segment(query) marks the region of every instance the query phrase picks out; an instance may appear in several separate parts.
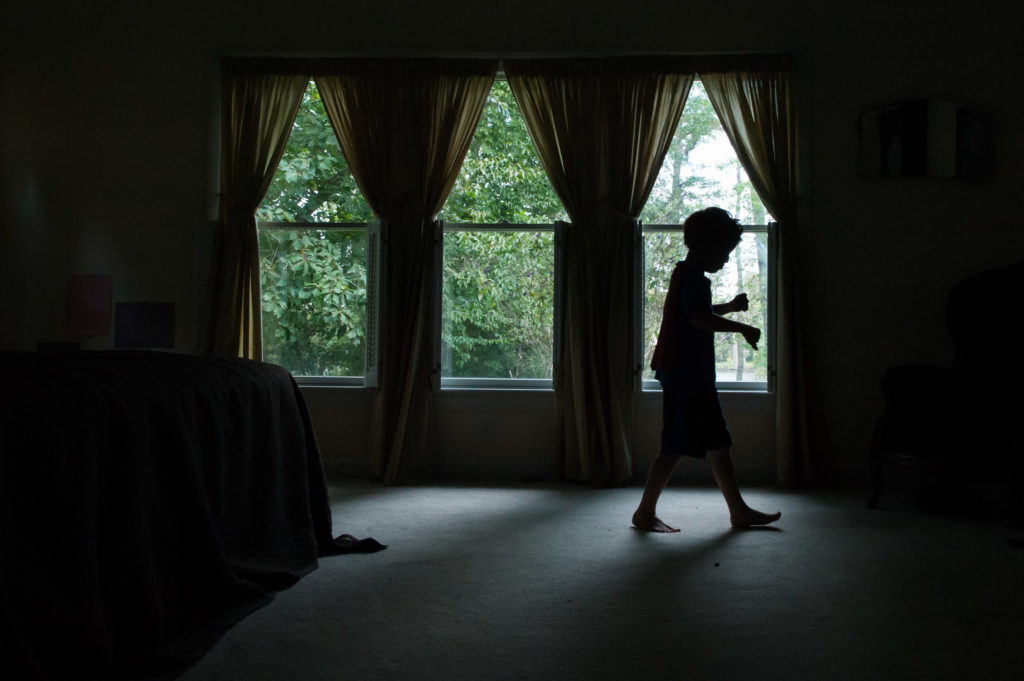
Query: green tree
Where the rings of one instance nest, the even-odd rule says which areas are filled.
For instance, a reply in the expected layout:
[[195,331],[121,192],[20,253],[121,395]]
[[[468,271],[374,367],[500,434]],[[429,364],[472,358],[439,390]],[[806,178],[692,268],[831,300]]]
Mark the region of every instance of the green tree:
[[[658,180],[642,215],[647,228],[662,224],[680,224],[694,211],[711,206],[719,206],[731,211],[740,221],[763,225],[765,214],[764,208],[735,157],[716,167],[705,167],[691,161],[691,155],[701,144],[724,138],[724,132],[704,89],[699,81],[694,83],[682,117]],[[762,234],[745,238],[733,254],[728,267],[711,277],[714,302],[725,302],[741,291],[747,292],[751,302],[750,310],[734,317],[765,329],[767,320],[766,299],[766,240]],[[649,232],[645,234],[644,331],[645,368],[649,377],[654,377],[648,368],[660,325],[663,305],[671,275],[677,261],[686,257],[681,232]],[[716,362],[720,370],[735,371],[742,380],[765,380],[767,352],[755,352],[730,334],[717,334],[716,339]],[[736,178],[730,182],[715,177]]]
[[257,213],[257,219],[262,222],[366,222],[374,218],[354,179],[327,118],[319,92],[311,80],[306,89],[283,155],[271,185]]
[[[298,375],[361,375],[364,369],[364,349],[366,294],[366,240],[364,232],[326,228],[322,229],[260,229],[260,247],[264,358],[281,365]],[[256,216],[263,223],[331,223],[366,222],[374,216],[360,193],[328,121],[316,85],[309,82],[278,169]]]
[[[443,371],[445,376],[500,378],[549,378],[552,374],[554,265],[552,233],[546,232],[485,231],[450,231],[444,236],[442,352]],[[508,83],[498,80],[490,92],[459,177],[440,215],[446,222],[477,224],[548,224],[567,218],[541,164]]]
[[[767,313],[767,283],[765,263],[761,253],[766,250],[767,242],[765,233],[746,234],[723,270],[710,276],[713,302],[726,302],[741,291],[748,293],[750,304],[749,311],[729,315],[735,319],[766,329]],[[649,232],[645,233],[644,322],[643,344],[645,376],[653,379],[653,372],[649,368],[661,321],[664,302],[673,269],[677,261],[685,258],[686,251],[681,232]],[[737,380],[766,381],[767,336],[763,336],[758,352],[753,350],[734,334],[715,334],[715,353],[717,369],[730,375],[743,365],[743,374]]]
[[526,224],[548,224],[568,218],[553,189],[537,154],[511,90],[506,81],[496,81],[489,95],[456,183],[439,216],[445,222],[478,224],[493,223]]
[[[336,223],[325,227],[265,228],[260,231],[262,301],[265,356],[299,375],[360,375],[363,369],[366,291],[366,232],[338,228],[338,223],[366,222],[374,218],[350,172],[326,116],[315,84],[309,83],[279,167],[257,216],[263,223]],[[552,232],[448,231],[444,236],[442,354],[445,375],[500,378],[551,377],[553,329],[554,249]],[[492,89],[455,186],[439,217],[450,223],[550,224],[567,218],[539,160],[509,86],[500,80]],[[715,204],[756,216],[760,202],[742,175],[732,187],[711,182],[706,171],[691,162],[691,154],[702,142],[722,133],[706,95],[697,82],[643,216],[646,224],[680,224],[692,210]],[[652,349],[664,296],[674,262],[684,256],[680,234],[663,233],[646,235],[645,343]],[[742,267],[731,273],[727,289],[724,276],[714,278],[715,296],[727,296],[739,285],[752,294],[761,289],[765,264],[763,239],[736,252]],[[717,351],[722,365],[732,361],[738,346],[723,338]],[[749,374],[762,366],[764,353],[742,357]],[[763,314],[763,296],[753,295],[750,315]]]
[[298,375],[331,376],[362,375],[364,368],[366,289],[366,232],[344,230],[276,229],[260,231],[261,274],[264,356],[269,361],[280,364]]
[[690,155],[704,141],[722,130],[716,114],[701,83],[697,80],[692,87],[679,125],[675,133],[656,183],[640,216],[645,224],[681,224],[689,214],[712,203],[716,198],[716,184],[691,164]]
[[445,234],[444,279],[445,283],[442,338],[444,374],[449,376],[503,378],[550,378],[552,374],[554,264],[552,232],[459,232]]

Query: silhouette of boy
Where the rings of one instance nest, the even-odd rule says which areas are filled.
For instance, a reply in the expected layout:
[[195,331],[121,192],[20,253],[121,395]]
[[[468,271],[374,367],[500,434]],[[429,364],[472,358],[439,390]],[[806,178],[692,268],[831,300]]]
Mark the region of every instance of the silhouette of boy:
[[721,315],[749,309],[746,293],[740,293],[728,303],[712,304],[710,280],[703,274],[721,270],[740,241],[743,228],[726,210],[713,207],[692,213],[683,224],[684,242],[688,249],[685,260],[678,262],[673,272],[664,306],[662,322],[651,365],[663,389],[663,425],[660,453],[651,465],[641,501],[632,518],[633,524],[640,529],[657,532],[679,532],[656,516],[656,504],[681,456],[706,458],[730,511],[731,524],[735,529],[771,523],[781,518],[781,513],[766,514],[751,508],[744,502],[737,484],[730,454],[731,438],[718,401],[714,352],[714,332],[739,332],[756,351],[761,332],[758,328],[725,318]]

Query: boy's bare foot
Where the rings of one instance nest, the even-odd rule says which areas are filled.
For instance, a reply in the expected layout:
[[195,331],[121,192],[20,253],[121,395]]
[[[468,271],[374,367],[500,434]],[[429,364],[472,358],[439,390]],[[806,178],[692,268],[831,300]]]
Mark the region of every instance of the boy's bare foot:
[[731,524],[733,528],[747,528],[753,526],[766,525],[775,522],[781,518],[781,512],[767,514],[748,507],[737,513],[731,514]]
[[661,533],[672,533],[679,532],[679,529],[669,526],[652,513],[642,513],[639,509],[633,514],[632,521],[633,525],[642,530]]

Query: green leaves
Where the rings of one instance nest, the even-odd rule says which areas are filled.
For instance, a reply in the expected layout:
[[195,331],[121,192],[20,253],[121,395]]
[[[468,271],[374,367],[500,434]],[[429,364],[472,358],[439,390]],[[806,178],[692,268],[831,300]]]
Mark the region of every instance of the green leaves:
[[[552,374],[554,287],[554,246],[551,232],[449,232],[444,235],[442,361],[446,376],[508,378],[549,378]],[[366,232],[332,229],[269,229],[260,231],[260,250],[264,349],[266,358],[299,375],[355,376],[363,373],[366,320]],[[540,162],[507,83],[497,82],[492,90],[458,180],[440,216],[449,223],[549,224],[567,218]],[[282,160],[256,218],[262,222],[366,222],[374,218],[345,162],[314,83],[308,85]],[[734,158],[725,170],[726,184],[710,176],[716,169],[694,162],[690,155],[704,142],[722,134],[715,113],[698,82],[695,87],[643,217],[646,224],[680,224],[693,210],[715,204],[762,221],[765,212]],[[661,317],[661,306],[673,266],[683,256],[680,236],[647,236],[645,343],[652,349]],[[761,251],[742,250],[742,273],[714,279],[716,301],[730,299],[739,284],[751,295],[750,323],[763,327],[766,319],[766,259]],[[749,377],[764,371],[765,351],[745,357]],[[724,364],[737,351],[721,333],[716,351]]]
[[448,222],[461,223],[478,223],[547,224],[567,218],[537,155],[507,81],[497,81],[492,88],[458,179],[439,217]]
[[444,235],[442,334],[442,371],[444,376],[496,378],[550,378],[552,374],[553,331],[554,253],[553,234],[549,232],[449,232]]
[[[283,365],[296,375],[352,376],[363,374],[366,294],[366,231],[261,229],[260,246],[264,352],[266,360]],[[261,222],[367,222],[374,217],[357,186],[328,121],[316,85],[309,82],[278,169],[256,217]]]
[[271,185],[257,213],[257,219],[262,222],[366,222],[373,219],[373,214],[360,193],[328,120],[317,88],[311,80],[307,87],[284,153]]
[[[730,318],[767,330],[768,273],[767,268],[767,234],[762,233],[745,233],[739,246],[734,250],[726,267],[718,273],[709,276],[712,286],[712,299],[714,303],[728,302],[738,293],[747,292],[750,304],[746,312],[730,314]],[[672,272],[677,261],[685,258],[682,232],[651,232],[644,234],[645,265],[644,286],[644,326],[643,337],[645,378],[653,379],[653,373],[649,367],[661,322],[664,303]],[[758,352],[749,351],[737,334],[715,334],[716,366],[723,376],[735,372],[738,364],[737,352],[744,352],[744,380],[765,381],[767,374],[767,336],[763,336],[763,344]]]
[[260,246],[264,353],[267,361],[280,364],[296,375],[356,376],[364,371],[364,354],[366,291],[366,231],[344,230],[274,229],[259,231]]
[[[647,225],[668,224],[681,224],[691,213],[703,208],[716,205],[727,209],[745,222],[763,224],[764,209],[729,146],[724,131],[701,83],[697,80],[693,85],[681,119],[652,192],[641,214],[642,221]],[[708,144],[726,152],[715,156],[701,153],[707,149]]]

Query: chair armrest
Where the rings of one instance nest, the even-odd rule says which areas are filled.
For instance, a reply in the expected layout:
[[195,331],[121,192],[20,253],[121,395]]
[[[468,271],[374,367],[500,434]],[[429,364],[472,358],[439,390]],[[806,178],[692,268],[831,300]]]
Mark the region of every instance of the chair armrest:
[[917,415],[934,415],[950,408],[960,397],[956,375],[951,369],[929,364],[907,364],[889,368],[880,383],[886,406],[886,412],[892,416],[903,415],[910,417]]

